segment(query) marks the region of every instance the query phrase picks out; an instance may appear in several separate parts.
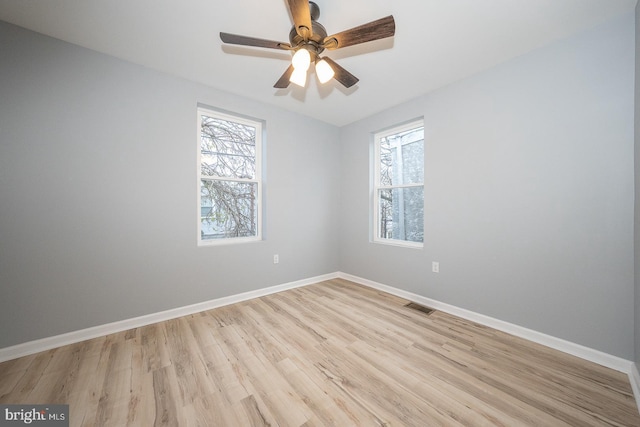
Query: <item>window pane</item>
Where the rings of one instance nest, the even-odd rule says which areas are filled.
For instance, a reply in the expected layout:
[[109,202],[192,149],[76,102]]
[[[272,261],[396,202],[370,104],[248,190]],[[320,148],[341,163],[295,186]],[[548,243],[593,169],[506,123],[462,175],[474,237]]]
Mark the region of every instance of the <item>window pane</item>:
[[257,227],[258,221],[257,216],[258,210],[257,201],[258,187],[257,183],[214,180],[201,180],[201,239],[206,240],[233,237],[252,237],[257,235]]
[[424,194],[423,187],[410,187],[408,188],[400,188],[379,190],[379,238],[402,240],[416,242],[423,242],[424,228]]
[[201,176],[212,176],[232,178],[255,179],[256,175],[256,128],[248,125],[202,115],[201,120]]
[[420,127],[381,138],[379,147],[380,153],[380,180],[379,185],[385,186],[400,185],[412,183],[422,183],[424,175],[424,128]]
[[415,142],[409,143],[402,146],[402,184],[417,183],[422,183],[424,174],[424,145],[422,141],[417,141]]

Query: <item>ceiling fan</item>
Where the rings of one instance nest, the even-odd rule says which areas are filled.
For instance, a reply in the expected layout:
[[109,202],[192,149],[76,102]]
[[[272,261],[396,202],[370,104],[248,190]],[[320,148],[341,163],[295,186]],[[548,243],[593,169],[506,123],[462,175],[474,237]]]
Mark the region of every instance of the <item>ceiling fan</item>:
[[221,32],[220,37],[224,43],[231,44],[294,51],[292,63],[285,72],[275,84],[274,88],[287,88],[290,82],[305,87],[307,71],[311,63],[315,63],[316,74],[322,84],[334,78],[348,89],[360,80],[328,57],[319,56],[325,49],[333,50],[393,36],[395,32],[395,22],[392,15],[328,36],[326,30],[317,20],[320,15],[320,10],[317,4],[312,1],[304,0],[286,0],[294,22],[289,35],[289,43],[275,41]]

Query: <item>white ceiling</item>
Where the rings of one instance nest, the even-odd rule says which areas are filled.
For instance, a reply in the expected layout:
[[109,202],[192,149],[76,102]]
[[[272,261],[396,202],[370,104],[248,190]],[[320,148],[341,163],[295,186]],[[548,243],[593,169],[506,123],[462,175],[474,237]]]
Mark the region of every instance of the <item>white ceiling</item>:
[[292,23],[285,0],[0,0],[0,19],[81,46],[243,96],[304,114],[335,125],[341,126],[403,102],[579,31],[589,28],[634,8],[638,0],[315,0],[321,11],[320,21],[331,34],[392,14],[396,22],[396,37],[325,53],[361,80],[356,86],[346,89],[334,81],[321,87],[312,77],[304,90],[293,85],[283,90],[274,89],[273,85],[288,66],[290,54],[286,51],[223,45],[218,36],[220,31],[286,42]]

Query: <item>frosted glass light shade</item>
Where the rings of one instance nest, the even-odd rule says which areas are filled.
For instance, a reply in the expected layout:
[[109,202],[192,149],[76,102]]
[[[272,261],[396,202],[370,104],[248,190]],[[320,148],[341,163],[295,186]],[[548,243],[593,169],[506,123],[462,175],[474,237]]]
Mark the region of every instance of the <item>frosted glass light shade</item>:
[[292,63],[293,67],[297,70],[305,71],[309,68],[311,60],[310,54],[308,50],[301,47],[294,55],[292,59]]
[[295,68],[291,75],[289,81],[290,79],[290,82],[302,87],[304,87],[306,83],[307,69]]
[[331,66],[323,59],[316,63],[315,68],[318,79],[322,84],[326,83],[334,77],[335,73]]

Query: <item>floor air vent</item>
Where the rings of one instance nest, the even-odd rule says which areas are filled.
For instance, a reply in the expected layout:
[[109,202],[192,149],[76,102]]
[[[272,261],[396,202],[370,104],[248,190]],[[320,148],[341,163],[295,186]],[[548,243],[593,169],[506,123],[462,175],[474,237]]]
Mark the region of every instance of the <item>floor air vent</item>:
[[410,302],[404,306],[424,313],[429,316],[431,313],[435,311],[434,309],[423,306],[416,303]]

